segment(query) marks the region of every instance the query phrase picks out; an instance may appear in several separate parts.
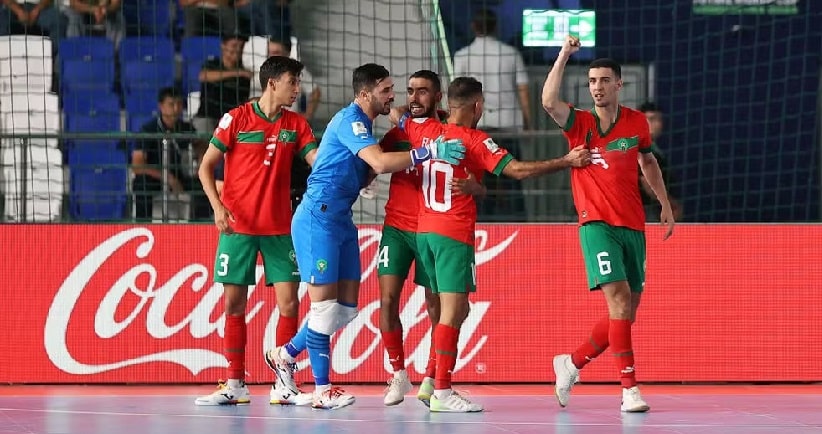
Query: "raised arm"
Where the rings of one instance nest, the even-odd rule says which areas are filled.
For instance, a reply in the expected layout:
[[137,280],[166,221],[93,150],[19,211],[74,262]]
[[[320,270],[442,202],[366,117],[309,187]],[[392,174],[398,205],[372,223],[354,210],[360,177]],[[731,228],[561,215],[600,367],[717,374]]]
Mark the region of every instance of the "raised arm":
[[560,88],[566,64],[572,54],[578,51],[580,47],[580,43],[578,38],[568,35],[564,44],[545,81],[542,93],[542,104],[544,109],[560,127],[565,127],[569,117],[571,108],[568,103],[560,100]]

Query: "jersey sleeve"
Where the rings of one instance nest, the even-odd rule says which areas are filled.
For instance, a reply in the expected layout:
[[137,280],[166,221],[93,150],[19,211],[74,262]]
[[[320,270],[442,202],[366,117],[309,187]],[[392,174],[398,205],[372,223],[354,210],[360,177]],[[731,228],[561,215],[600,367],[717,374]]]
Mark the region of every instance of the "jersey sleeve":
[[513,156],[509,154],[507,150],[501,147],[494,142],[492,138],[482,131],[477,131],[472,138],[471,151],[474,155],[476,160],[484,170],[497,176],[501,174],[506,165],[513,161]]
[[587,145],[593,134],[593,132],[590,127],[590,123],[588,118],[593,116],[589,112],[577,109],[572,105],[569,104],[570,110],[568,119],[563,127],[563,133],[568,140],[570,149],[580,145]]
[[650,127],[647,120],[644,116],[637,116],[637,127],[639,131],[639,142],[638,144],[640,153],[653,153],[653,142],[650,135]]
[[317,141],[315,137],[312,129],[306,120],[302,116],[296,115],[298,119],[297,132],[297,151],[300,158],[304,159],[308,153],[318,147]]
[[361,150],[367,147],[379,143],[372,135],[370,128],[366,125],[366,121],[353,116],[349,116],[342,120],[338,126],[337,134],[339,142],[343,144],[349,151],[355,155]]
[[211,139],[209,143],[223,152],[227,152],[234,146],[237,133],[238,126],[240,122],[237,118],[241,112],[236,109],[234,109],[222,115],[224,116],[220,119]]

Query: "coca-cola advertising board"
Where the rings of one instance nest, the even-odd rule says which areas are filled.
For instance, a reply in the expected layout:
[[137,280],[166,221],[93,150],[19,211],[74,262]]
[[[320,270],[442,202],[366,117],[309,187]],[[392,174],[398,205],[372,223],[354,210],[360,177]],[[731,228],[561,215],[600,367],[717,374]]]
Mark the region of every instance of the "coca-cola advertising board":
[[[215,227],[207,225],[3,225],[3,312],[0,323],[4,330],[0,355],[0,381],[8,383],[207,383],[225,376],[221,337],[223,326],[221,286],[212,282],[213,257],[217,239]],[[822,225],[679,225],[672,239],[661,241],[663,228],[648,226],[647,282],[633,337],[638,377],[643,381],[819,381],[822,334],[822,249]],[[471,313],[462,329],[455,380],[462,382],[551,382],[551,357],[572,350],[587,337],[591,324],[607,312],[601,293],[587,291],[576,225],[478,225],[476,247],[478,290],[472,297]],[[332,342],[332,379],[338,383],[384,382],[389,368],[379,336],[378,323],[379,300],[375,269],[380,226],[362,226],[359,231],[363,274],[359,316],[336,335]],[[260,264],[258,285],[249,292],[247,364],[248,382],[269,383],[274,377],[260,357],[273,344],[278,313],[273,291],[264,286]],[[424,290],[407,282],[400,312],[406,332],[406,355],[412,377],[417,380],[425,367],[431,330],[424,308]],[[608,353],[583,371],[584,382],[612,382],[618,377]],[[300,358],[300,379],[310,379],[306,358]],[[301,288],[302,313],[308,309],[306,289]]]

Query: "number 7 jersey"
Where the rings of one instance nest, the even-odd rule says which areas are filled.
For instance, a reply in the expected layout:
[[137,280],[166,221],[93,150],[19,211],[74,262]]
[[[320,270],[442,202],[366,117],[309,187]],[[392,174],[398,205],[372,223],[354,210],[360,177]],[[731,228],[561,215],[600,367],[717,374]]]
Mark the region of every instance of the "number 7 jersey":
[[438,120],[430,118],[422,119],[407,119],[403,126],[410,139],[413,147],[424,146],[443,134],[446,139],[460,139],[465,147],[465,158],[456,166],[440,160],[429,160],[422,164],[421,185],[421,202],[417,233],[436,233],[470,245],[474,244],[475,229],[477,214],[476,204],[472,195],[452,195],[451,184],[452,179],[465,179],[471,174],[478,180],[482,179],[484,173],[489,172],[497,176],[501,174],[504,168],[513,158],[505,149],[499,147],[485,132],[453,124],[442,124]]

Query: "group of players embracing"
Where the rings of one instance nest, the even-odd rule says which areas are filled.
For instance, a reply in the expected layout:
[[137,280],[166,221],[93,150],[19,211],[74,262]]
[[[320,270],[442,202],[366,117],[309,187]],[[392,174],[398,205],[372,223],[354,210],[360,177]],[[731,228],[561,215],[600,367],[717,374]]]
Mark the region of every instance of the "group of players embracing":
[[[361,269],[358,236],[351,210],[361,191],[378,174],[392,173],[378,260],[381,335],[393,373],[385,393],[384,405],[399,405],[413,387],[406,368],[399,308],[400,294],[411,267],[415,263],[414,283],[424,287],[433,336],[427,366],[416,395],[432,412],[480,412],[484,407],[451,389],[460,329],[470,310],[469,295],[476,290],[475,249],[476,199],[487,193],[481,183],[484,173],[522,179],[570,169],[574,199],[579,218],[579,236],[590,289],[603,292],[609,310],[575,352],[554,357],[555,393],[560,405],[566,406],[581,369],[610,346],[615,357],[622,388],[621,411],[641,413],[650,409],[637,388],[630,331],[645,282],[645,221],[637,177],[640,169],[662,205],[661,222],[667,226],[664,239],[672,234],[674,222],[663,179],[650,147],[649,126],[643,114],[617,103],[622,84],[620,65],[608,59],[595,60],[589,67],[589,89],[595,105],[591,111],[580,110],[558,99],[565,63],[579,48],[579,41],[569,35],[546,80],[542,95],[544,110],[563,128],[570,151],[560,158],[542,161],[518,161],[477,126],[484,108],[482,83],[471,77],[457,77],[447,87],[447,112],[438,110],[443,94],[438,74],[422,69],[408,78],[406,106],[393,108],[394,83],[387,68],[370,62],[353,71],[354,101],[331,118],[319,146],[306,120],[288,109],[298,97],[302,63],[286,57],[271,57],[260,67],[261,98],[227,112],[217,126],[198,173],[213,210],[220,235],[213,278],[224,285],[225,311],[224,352],[228,363],[226,379],[212,394],[196,398],[196,405],[250,404],[250,394],[245,382],[246,306],[248,286],[254,285],[257,254],[263,258],[266,285],[275,287],[279,315],[274,346],[265,352],[265,361],[277,376],[270,394],[270,404],[310,405],[320,409],[336,409],[352,404],[356,398],[330,383],[330,337],[357,316]],[[298,154],[312,167],[303,199],[292,215],[290,200],[291,163]],[[316,390],[304,393],[294,383],[295,359],[307,350]],[[299,327],[298,282],[306,283],[311,304],[307,320]],[[388,114],[394,127],[379,141],[372,136],[373,120]],[[223,191],[217,193],[213,172],[220,159],[225,159]]]

